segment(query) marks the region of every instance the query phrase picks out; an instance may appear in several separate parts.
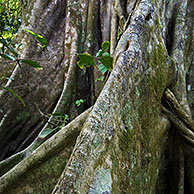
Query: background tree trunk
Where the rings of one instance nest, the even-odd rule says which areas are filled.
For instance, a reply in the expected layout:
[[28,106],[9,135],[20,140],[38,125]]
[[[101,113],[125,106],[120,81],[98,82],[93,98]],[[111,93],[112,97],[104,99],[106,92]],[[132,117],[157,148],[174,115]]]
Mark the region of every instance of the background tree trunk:
[[[193,159],[194,132],[193,123],[193,61],[193,36],[194,6],[193,1],[166,1],[132,0],[80,1],[60,0],[34,1],[29,2],[25,10],[23,24],[18,36],[18,41],[24,42],[21,52],[21,58],[32,58],[38,49],[34,40],[22,32],[22,28],[26,28],[43,35],[49,42],[49,48],[37,56],[43,69],[42,71],[35,71],[23,65],[22,68],[16,66],[12,74],[14,81],[10,81],[6,84],[12,89],[22,85],[22,89],[16,89],[27,105],[25,108],[13,97],[5,92],[0,93],[1,116],[0,131],[0,150],[2,162],[0,164],[0,193],[91,193],[166,193],[193,193],[194,182]],[[113,69],[103,88],[103,83],[96,83],[95,79],[99,76],[98,72],[92,68],[87,69],[85,73],[76,67],[77,58],[75,54],[86,51],[93,55],[99,50],[101,43],[106,40],[110,40],[110,51],[114,59]],[[72,121],[60,130],[61,123],[57,123],[52,116],[47,123],[43,116],[52,112],[67,113]],[[75,99],[84,98],[85,102],[80,108],[75,106]],[[44,137],[40,134],[47,129],[53,129],[52,133]],[[81,113],[94,104],[94,106],[77,117]]]

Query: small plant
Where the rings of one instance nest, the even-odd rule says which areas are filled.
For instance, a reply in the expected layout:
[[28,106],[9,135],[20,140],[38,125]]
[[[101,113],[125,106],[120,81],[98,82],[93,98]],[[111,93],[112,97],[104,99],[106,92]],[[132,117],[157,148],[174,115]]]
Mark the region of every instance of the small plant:
[[56,113],[49,114],[49,116],[53,116],[57,118],[61,118],[66,121],[70,119],[69,118],[67,114],[64,114],[56,112]]
[[75,105],[79,107],[83,102],[84,104],[84,100],[82,99],[79,99],[78,101],[77,99],[75,103],[77,104]]
[[[101,49],[97,52],[95,57],[86,52],[79,54],[76,55],[79,57],[79,62],[78,60],[77,64],[82,70],[84,67],[88,68],[92,66],[96,69],[97,66],[98,70],[99,71],[100,71],[102,75],[102,76],[96,79],[95,82],[99,81],[103,81],[105,78],[105,73],[112,70],[113,68],[113,57],[111,56],[110,55],[108,51],[110,46],[110,42],[108,41],[106,41],[101,44]],[[78,107],[83,103],[84,103],[84,100],[82,99],[78,100],[75,101],[77,102],[75,102]],[[97,61],[97,65],[95,62],[94,57]]]
[[[77,54],[80,60],[77,63],[78,67],[79,66],[82,70],[85,65],[86,68],[90,68],[88,67],[93,66],[95,68],[97,67],[100,72],[104,75],[107,71],[111,71],[113,67],[112,65],[113,63],[113,58],[108,52],[110,44],[110,42],[108,41],[106,41],[102,43],[101,48],[96,54],[95,58],[97,59],[97,63],[96,65],[93,56],[86,52],[85,53]],[[95,81],[103,81],[104,77],[105,76],[102,76]]]
[[42,131],[39,137],[41,138],[45,138],[47,136],[52,133],[52,132],[57,130],[57,131],[64,127],[68,122],[69,120],[69,118],[67,114],[64,114],[56,112],[57,113],[49,114],[48,113],[48,117],[52,116],[55,118],[52,120],[56,122],[53,125],[57,127],[53,128],[47,128]]

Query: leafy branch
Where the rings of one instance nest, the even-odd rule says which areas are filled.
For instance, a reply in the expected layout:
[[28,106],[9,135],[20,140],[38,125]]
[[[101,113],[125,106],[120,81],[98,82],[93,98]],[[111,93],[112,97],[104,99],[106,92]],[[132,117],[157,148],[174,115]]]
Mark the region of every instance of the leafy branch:
[[[100,72],[104,75],[107,71],[111,71],[113,68],[112,63],[113,65],[113,58],[108,52],[110,46],[110,42],[108,41],[106,41],[102,43],[101,48],[96,54],[96,56],[94,57],[88,53],[87,52],[79,54],[76,55],[81,59],[77,62],[77,64],[82,70],[84,67],[88,68],[92,66],[95,68],[97,67]],[[102,77],[97,79],[97,81],[102,81],[104,79],[103,75]],[[97,60],[97,64],[95,63],[95,59]]]
[[[18,57],[19,55],[18,53],[9,42],[6,41],[2,35],[0,38],[0,41],[4,48],[5,47],[6,47],[9,54],[5,53],[4,50],[1,50],[0,55],[2,58],[11,62],[13,62],[17,64],[21,67],[21,63],[24,63],[29,65],[35,69],[42,69],[42,67],[35,61],[28,59],[21,59]],[[42,49],[46,48],[48,46],[48,42],[47,41],[44,37],[29,30],[24,29],[26,30],[25,31],[32,35],[40,44],[38,44]],[[25,107],[25,104],[21,97],[15,92],[11,89],[7,87],[1,87],[1,89],[8,91],[10,93],[20,100]]]

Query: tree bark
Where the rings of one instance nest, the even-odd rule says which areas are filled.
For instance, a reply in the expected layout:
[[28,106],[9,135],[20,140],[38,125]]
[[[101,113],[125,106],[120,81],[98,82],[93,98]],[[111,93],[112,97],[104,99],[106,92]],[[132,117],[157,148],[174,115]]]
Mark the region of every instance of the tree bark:
[[[14,80],[7,83],[10,88],[17,86],[24,85],[21,94],[27,105],[24,109],[19,103],[15,104],[15,98],[1,91],[1,121],[0,125],[1,159],[5,159],[0,164],[0,171],[3,175],[0,179],[0,193],[63,193],[67,194],[82,193],[94,194],[99,193],[158,193],[163,194],[180,193],[194,193],[193,168],[194,137],[193,132],[193,98],[194,94],[193,63],[194,59],[193,50],[193,41],[194,2],[190,0],[170,1],[130,0],[85,1],[56,0],[38,1],[33,0],[28,4],[21,29],[25,27],[45,36],[49,43],[48,49],[38,55],[38,59],[43,67],[43,71],[36,72],[27,67],[20,68],[16,66],[12,76]],[[96,83],[95,80],[99,74],[96,69],[87,69],[85,73],[76,67],[77,58],[75,54],[86,51],[93,55],[99,50],[101,42],[110,39],[110,52],[114,58],[113,69],[106,83]],[[33,39],[22,34],[22,29],[17,40],[26,41],[22,51],[21,57],[33,57],[37,47]],[[67,126],[60,129],[61,124],[55,122],[54,117],[50,118],[48,122],[42,119],[40,113],[44,116],[52,112],[67,113],[72,121]],[[81,107],[75,107],[75,99],[84,98],[85,102]],[[53,129],[52,133],[41,140],[41,134],[47,129]],[[77,117],[82,112],[92,106],[92,108]],[[51,60],[45,60],[46,56],[51,57]],[[58,129],[54,129],[53,125],[58,125]],[[12,158],[5,158],[13,154]]]

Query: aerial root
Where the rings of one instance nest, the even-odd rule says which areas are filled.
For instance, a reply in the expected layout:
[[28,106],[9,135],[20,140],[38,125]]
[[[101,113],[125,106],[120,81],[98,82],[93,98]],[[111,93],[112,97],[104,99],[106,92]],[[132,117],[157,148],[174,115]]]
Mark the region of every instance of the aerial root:
[[172,112],[168,110],[162,105],[161,109],[162,111],[168,118],[176,128],[182,137],[185,138],[194,148],[194,122],[192,118],[185,112],[181,106],[172,92],[167,88],[164,93],[164,96],[166,100],[170,105],[173,111],[174,112]]
[[194,132],[194,122],[192,118],[185,112],[180,104],[177,100],[173,93],[167,88],[164,93],[164,96],[167,101],[171,106],[173,110],[179,118],[180,119]]

